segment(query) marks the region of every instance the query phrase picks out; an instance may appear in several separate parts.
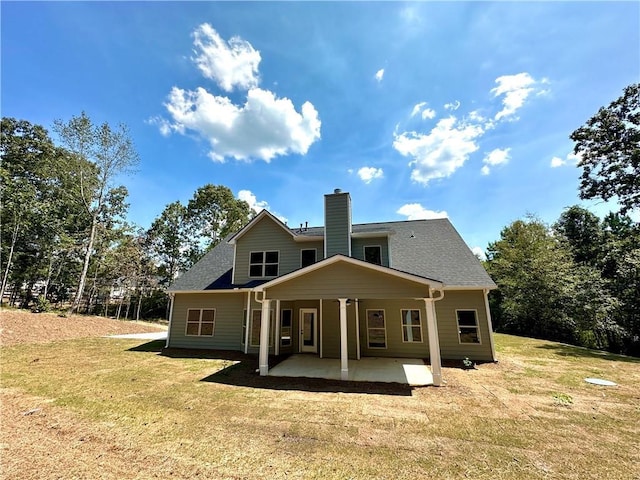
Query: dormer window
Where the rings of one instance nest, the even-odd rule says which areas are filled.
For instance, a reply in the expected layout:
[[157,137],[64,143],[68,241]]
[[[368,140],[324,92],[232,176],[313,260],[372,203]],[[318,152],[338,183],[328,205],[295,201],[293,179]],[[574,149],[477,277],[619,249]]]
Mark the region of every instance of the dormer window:
[[381,246],[378,245],[374,246],[364,246],[364,260],[370,263],[380,265],[382,264],[382,259]]
[[274,277],[278,276],[279,252],[277,251],[263,251],[259,252],[251,252],[250,254],[249,277],[255,278],[258,277]]

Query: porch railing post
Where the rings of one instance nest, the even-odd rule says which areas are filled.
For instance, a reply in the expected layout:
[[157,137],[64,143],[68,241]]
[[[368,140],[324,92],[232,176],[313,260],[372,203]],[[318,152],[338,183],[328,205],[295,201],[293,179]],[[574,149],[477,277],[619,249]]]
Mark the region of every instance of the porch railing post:
[[341,357],[341,380],[348,380],[348,353],[347,330],[347,299],[342,298],[339,299],[340,317],[340,335]]

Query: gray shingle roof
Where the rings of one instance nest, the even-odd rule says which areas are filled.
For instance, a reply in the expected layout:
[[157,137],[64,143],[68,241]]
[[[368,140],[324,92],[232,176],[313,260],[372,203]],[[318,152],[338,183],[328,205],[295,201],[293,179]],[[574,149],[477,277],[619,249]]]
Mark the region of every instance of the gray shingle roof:
[[[360,224],[354,224],[352,228],[353,233],[360,234],[388,233],[390,264],[391,268],[420,276],[437,280],[451,287],[468,287],[491,288],[496,286],[479,261],[465,243],[448,219],[434,219]],[[264,282],[254,282],[244,285],[231,285],[234,246],[224,240],[172,284],[168,291],[195,291],[204,290],[252,287]],[[302,231],[297,227],[290,230],[297,235],[323,237],[324,227],[311,227]]]

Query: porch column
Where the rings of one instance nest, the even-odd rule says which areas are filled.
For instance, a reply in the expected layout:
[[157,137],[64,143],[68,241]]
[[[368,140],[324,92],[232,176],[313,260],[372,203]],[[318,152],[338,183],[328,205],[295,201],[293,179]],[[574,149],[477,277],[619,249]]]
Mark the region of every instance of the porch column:
[[268,375],[268,362],[269,344],[270,308],[270,300],[265,298],[262,302],[261,321],[259,356],[259,371],[261,376],[265,376]]
[[360,324],[359,315],[359,300],[355,298],[355,310],[356,332],[356,347],[357,351],[356,354],[357,360],[361,359],[360,336],[360,331],[359,322]]
[[427,320],[428,336],[430,360],[434,386],[441,386],[442,382],[441,361],[439,341],[437,326],[437,320],[435,311],[434,298],[424,298]]
[[247,292],[246,312],[244,321],[245,323],[245,332],[244,345],[245,343],[244,353],[246,354],[248,353],[251,323],[251,317],[252,319],[251,310],[251,291]]
[[275,324],[274,341],[274,353],[277,357],[279,355],[280,337],[281,326],[280,325],[280,300],[276,300],[275,316],[275,320],[276,326]]
[[340,317],[340,335],[341,357],[341,380],[348,380],[348,354],[347,331],[347,299],[341,298],[339,299]]

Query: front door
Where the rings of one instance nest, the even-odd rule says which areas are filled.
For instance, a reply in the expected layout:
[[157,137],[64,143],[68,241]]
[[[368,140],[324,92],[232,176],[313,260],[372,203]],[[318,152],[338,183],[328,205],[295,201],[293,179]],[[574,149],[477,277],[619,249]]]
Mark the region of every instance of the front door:
[[317,309],[300,309],[300,352],[308,352],[317,353]]

